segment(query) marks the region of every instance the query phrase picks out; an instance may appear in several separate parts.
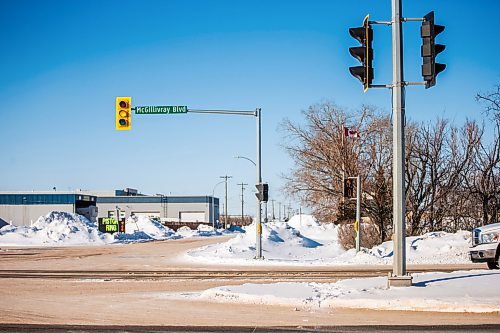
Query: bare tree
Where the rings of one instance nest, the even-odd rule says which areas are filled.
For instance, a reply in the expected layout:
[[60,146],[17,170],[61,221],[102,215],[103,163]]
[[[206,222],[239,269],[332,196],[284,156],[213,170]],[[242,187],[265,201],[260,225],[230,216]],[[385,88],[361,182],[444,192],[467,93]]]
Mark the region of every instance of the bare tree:
[[387,240],[392,233],[392,136],[390,116],[378,116],[371,118],[369,123],[366,127],[366,133],[362,133],[363,140],[362,144],[364,152],[360,157],[360,162],[362,166],[364,199],[362,203],[362,211],[379,227],[380,242]]
[[470,163],[475,142],[472,137],[462,145],[460,139],[461,133],[466,132],[466,128],[461,130],[449,124],[447,120],[439,119],[434,123],[414,125],[407,140],[407,167],[406,171],[407,189],[408,225],[410,234],[417,235],[428,231],[443,230],[445,227],[444,223],[450,219],[455,214],[454,207],[449,205],[448,199],[454,196],[460,186],[462,175]]
[[[298,197],[302,203],[311,207],[318,218],[328,221],[353,221],[355,216],[355,202],[349,199],[344,200],[342,178],[360,175],[362,180],[363,196],[362,210],[364,215],[369,217],[379,227],[382,241],[388,238],[388,231],[392,226],[392,197],[391,174],[392,148],[390,136],[390,117],[378,115],[372,107],[363,106],[357,112],[349,113],[333,104],[327,102],[312,106],[305,112],[306,126],[299,126],[288,120],[283,121],[282,127],[286,135],[286,143],[284,147],[296,163],[296,167],[286,176],[288,192]],[[356,138],[347,138],[344,134],[344,127],[355,128],[361,135]]]
[[491,116],[495,120],[497,128],[500,123],[500,83],[491,91],[486,93],[478,93],[476,96],[476,100],[485,104],[485,109],[484,111],[487,116]]
[[286,187],[289,193],[296,196],[305,204],[312,208],[315,215],[322,220],[331,221],[336,220],[340,201],[342,197],[342,176],[344,171],[348,173],[355,171],[355,162],[347,157],[355,152],[352,144],[343,140],[343,125],[350,120],[344,110],[329,102],[311,106],[307,111],[303,111],[306,121],[306,126],[301,126],[293,123],[286,118],[282,124],[286,141],[284,148],[294,160],[296,164],[295,169],[291,170],[291,174],[283,177],[287,180]]
[[[481,207],[482,225],[496,222],[499,212],[500,200],[500,137],[497,130],[494,140],[489,144],[485,144],[482,140],[478,140],[477,144],[474,148],[474,153],[471,164],[467,170],[463,179],[469,195],[477,200],[477,205]],[[482,138],[484,134],[483,129],[477,129],[478,137]]]

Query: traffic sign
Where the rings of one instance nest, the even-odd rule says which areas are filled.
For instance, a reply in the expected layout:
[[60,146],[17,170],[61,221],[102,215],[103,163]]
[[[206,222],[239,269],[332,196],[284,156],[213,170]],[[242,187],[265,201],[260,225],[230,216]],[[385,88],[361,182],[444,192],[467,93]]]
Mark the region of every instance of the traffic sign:
[[188,110],[187,106],[137,106],[135,109],[135,114],[183,114],[188,112]]

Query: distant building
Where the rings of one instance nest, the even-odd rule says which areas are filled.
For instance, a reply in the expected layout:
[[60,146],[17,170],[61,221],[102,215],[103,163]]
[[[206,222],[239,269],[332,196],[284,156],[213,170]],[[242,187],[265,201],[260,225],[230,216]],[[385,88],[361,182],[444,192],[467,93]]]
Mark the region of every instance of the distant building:
[[18,226],[29,226],[39,218],[53,211],[61,211],[80,214],[91,220],[95,220],[97,216],[97,197],[92,195],[71,193],[43,192],[32,192],[6,193],[2,192],[0,195],[0,224],[10,224]]
[[92,220],[102,217],[110,217],[127,218],[131,216],[145,216],[157,219],[167,225],[174,227],[184,225],[195,227],[200,224],[207,224],[214,225],[219,219],[219,199],[212,196],[183,196],[147,195],[141,194],[136,190],[127,188],[123,190],[109,191],[78,191],[74,193],[44,192],[0,193],[0,226],[6,223],[21,226],[29,226],[40,217],[54,211],[62,211],[80,214]]

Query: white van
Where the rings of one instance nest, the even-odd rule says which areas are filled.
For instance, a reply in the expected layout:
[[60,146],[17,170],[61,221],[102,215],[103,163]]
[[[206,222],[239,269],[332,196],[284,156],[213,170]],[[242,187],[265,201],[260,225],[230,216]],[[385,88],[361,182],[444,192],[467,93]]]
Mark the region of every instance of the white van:
[[472,245],[469,251],[469,256],[472,262],[486,262],[490,269],[499,269],[500,241],[500,223],[496,223],[473,229],[472,234]]

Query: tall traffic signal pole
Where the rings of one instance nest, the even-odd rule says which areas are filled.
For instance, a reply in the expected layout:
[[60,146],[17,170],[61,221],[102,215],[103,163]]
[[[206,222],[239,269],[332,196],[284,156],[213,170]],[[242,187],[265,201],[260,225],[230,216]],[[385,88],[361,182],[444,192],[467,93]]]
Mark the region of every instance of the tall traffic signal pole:
[[[392,8],[392,21],[369,21],[369,15],[363,21],[363,26],[349,29],[350,35],[360,42],[362,46],[349,48],[349,53],[363,65],[349,68],[352,75],[362,82],[365,93],[368,88],[390,88],[392,92],[393,138],[393,235],[394,246],[393,271],[388,277],[388,286],[411,286],[412,278],[406,272],[406,260],[405,235],[406,231],[405,186],[405,86],[412,85],[423,85],[427,88],[435,85],[437,75],[447,66],[436,62],[436,56],[445,49],[445,45],[435,44],[435,37],[444,30],[444,26],[436,25],[434,21],[434,12],[430,12],[422,18],[403,18],[402,13],[402,0],[391,0]],[[371,28],[371,24],[379,24],[392,25],[392,52],[393,74],[391,84],[372,84],[373,72],[372,63],[373,55],[372,44],[373,34]],[[421,34],[422,40],[421,55],[423,59],[422,72],[424,82],[405,82],[403,71],[403,46],[402,23],[407,21],[422,21]]]
[[403,62],[403,56],[402,15],[402,0],[392,0],[392,57],[393,69],[392,92],[393,134],[393,214],[394,226],[393,235],[394,247],[393,270],[392,274],[388,279],[388,286],[411,286],[412,282],[412,277],[406,274],[406,258],[405,233],[406,229],[405,210],[405,142],[404,128],[405,118],[405,97],[403,91],[404,87]]

